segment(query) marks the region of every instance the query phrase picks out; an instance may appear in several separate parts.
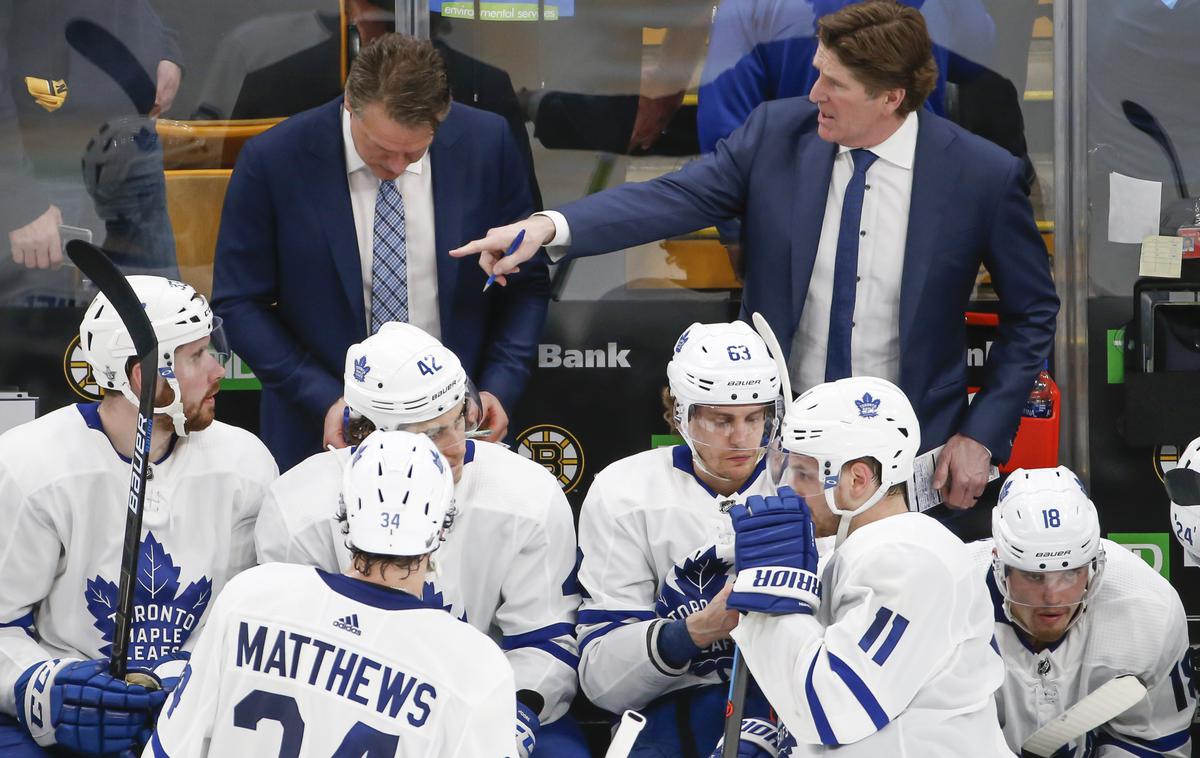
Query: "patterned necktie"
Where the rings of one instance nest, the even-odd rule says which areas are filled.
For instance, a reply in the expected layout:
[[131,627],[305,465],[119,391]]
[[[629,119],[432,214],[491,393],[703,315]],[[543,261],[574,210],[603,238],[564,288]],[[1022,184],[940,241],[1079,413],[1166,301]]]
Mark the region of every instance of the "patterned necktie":
[[850,150],[854,165],[854,171],[845,191],[837,242],[825,372],[825,381],[834,381],[851,375],[851,341],[856,294],[859,242],[866,232],[860,228],[867,172],[878,156],[866,149]]
[[372,272],[371,332],[375,333],[383,323],[390,321],[408,322],[409,317],[407,278],[406,224],[402,197],[393,181],[382,181],[377,195],[375,209]]

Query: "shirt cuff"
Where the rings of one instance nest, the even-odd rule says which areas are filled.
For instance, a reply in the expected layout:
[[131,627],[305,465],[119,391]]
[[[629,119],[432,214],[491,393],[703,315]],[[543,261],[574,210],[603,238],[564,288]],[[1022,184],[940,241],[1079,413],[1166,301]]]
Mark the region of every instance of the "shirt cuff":
[[555,226],[554,236],[545,246],[552,261],[556,262],[565,255],[565,251],[553,251],[548,248],[565,247],[571,245],[571,235],[569,226],[563,214],[554,210],[547,210],[532,214],[548,217]]

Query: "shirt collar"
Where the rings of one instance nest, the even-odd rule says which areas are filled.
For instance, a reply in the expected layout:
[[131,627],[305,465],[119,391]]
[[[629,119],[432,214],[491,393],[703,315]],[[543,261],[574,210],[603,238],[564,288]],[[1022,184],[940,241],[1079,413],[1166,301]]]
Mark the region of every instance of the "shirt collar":
[[[365,171],[374,177],[357,151],[354,144],[350,128],[351,114],[344,106],[341,111],[341,118],[344,153],[347,175],[351,175],[358,171]],[[420,176],[423,172],[424,168],[429,159],[428,149],[419,161],[409,165],[404,172]]]
[[[880,144],[867,148],[879,158],[905,170],[912,170],[915,159],[915,151],[919,120],[916,111],[909,113],[898,129],[889,137]],[[852,148],[839,145],[839,156],[850,151]]]

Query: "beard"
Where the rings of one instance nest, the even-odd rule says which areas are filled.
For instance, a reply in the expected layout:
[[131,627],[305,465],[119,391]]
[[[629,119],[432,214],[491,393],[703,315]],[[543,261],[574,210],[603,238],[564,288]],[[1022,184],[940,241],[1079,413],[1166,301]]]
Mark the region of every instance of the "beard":
[[[208,428],[215,419],[215,405],[206,407],[203,400],[214,395],[219,389],[219,382],[211,385],[197,402],[190,403],[186,401],[182,404],[185,417],[184,430],[189,433],[200,431]],[[157,388],[155,399],[155,407],[165,407],[174,401],[174,394],[170,386],[166,382],[162,382]],[[162,419],[173,428],[173,421],[168,414],[157,414],[158,418]]]

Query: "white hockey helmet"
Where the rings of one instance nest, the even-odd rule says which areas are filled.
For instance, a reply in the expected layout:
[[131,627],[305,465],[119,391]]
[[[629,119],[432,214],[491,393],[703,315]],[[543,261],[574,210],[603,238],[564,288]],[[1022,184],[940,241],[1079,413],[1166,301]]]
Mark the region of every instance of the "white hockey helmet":
[[[344,397],[351,412],[370,419],[376,429],[397,430],[411,424],[433,420],[450,409],[463,406],[465,400],[478,406],[478,400],[459,358],[436,339],[416,326],[401,322],[387,322],[375,333],[362,342],[350,346],[346,355],[344,379]],[[479,414],[474,412],[473,417],[477,422]]]
[[[170,414],[177,435],[186,436],[185,419],[179,385],[174,373],[175,350],[180,346],[211,335],[210,348],[223,361],[228,355],[220,318],[214,315],[206,299],[186,283],[161,277],[134,275],[126,278],[142,303],[151,322],[158,344],[158,362],[160,375],[166,380],[174,395],[171,405],[154,409],[155,414]],[[137,407],[138,399],[130,387],[126,364],[136,351],[128,331],[106,296],[102,293],[96,296],[86,310],[79,329],[80,345],[99,386],[108,391],[118,390]]]
[[1170,509],[1173,531],[1184,550],[1194,558],[1200,561],[1200,436],[1188,444],[1179,458],[1176,467],[1164,475],[1165,486],[1170,500]]
[[442,534],[453,518],[454,486],[450,464],[425,435],[399,431],[377,430],[356,447],[344,470],[342,489],[342,504],[346,513],[350,543],[359,551],[395,556],[420,556],[431,552],[439,546]]
[[[920,447],[919,422],[908,398],[897,386],[885,380],[872,377],[850,377],[815,386],[798,397],[788,409],[783,421],[778,453],[771,456],[771,476],[777,486],[790,485],[799,495],[811,497],[823,491],[829,510],[840,519],[837,544],[845,539],[852,519],[880,501],[892,486],[907,482],[912,476],[914,459]],[[843,509],[836,503],[836,488],[844,464],[865,457],[875,458],[881,468],[879,489],[856,509]]]
[[997,586],[1005,600],[1005,612],[1010,620],[1024,628],[1024,624],[1012,613],[1012,604],[1042,608],[1042,600],[1016,597],[1008,582],[1012,570],[1041,575],[1043,584],[1060,583],[1071,586],[1078,581],[1078,570],[1087,570],[1088,578],[1080,598],[1061,605],[1079,604],[1079,609],[1066,628],[1074,624],[1085,608],[1088,595],[1095,592],[1102,578],[1105,560],[1097,511],[1077,476],[1065,466],[1049,469],[1018,469],[1011,473],[1004,485],[992,514],[992,533],[994,544],[993,575]]
[[761,437],[749,448],[761,453],[775,436],[781,403],[779,371],[762,338],[746,322],[736,321],[731,323],[691,324],[677,340],[667,370],[669,388],[674,400],[674,418],[676,427],[699,462],[698,444],[706,444],[695,439],[691,426],[696,406],[721,406],[760,405],[769,406],[769,414]]

